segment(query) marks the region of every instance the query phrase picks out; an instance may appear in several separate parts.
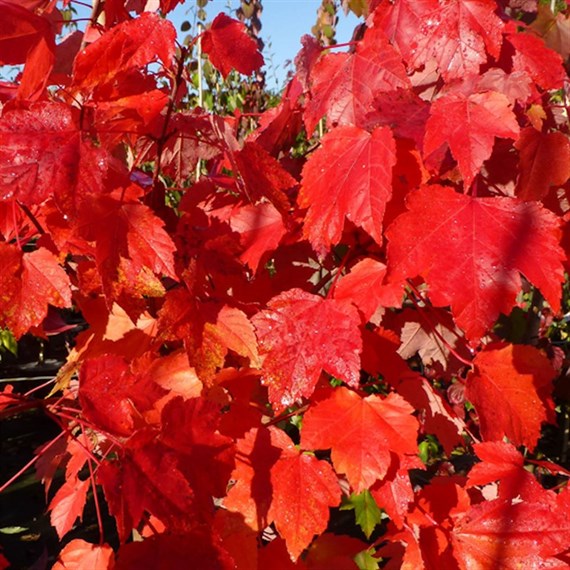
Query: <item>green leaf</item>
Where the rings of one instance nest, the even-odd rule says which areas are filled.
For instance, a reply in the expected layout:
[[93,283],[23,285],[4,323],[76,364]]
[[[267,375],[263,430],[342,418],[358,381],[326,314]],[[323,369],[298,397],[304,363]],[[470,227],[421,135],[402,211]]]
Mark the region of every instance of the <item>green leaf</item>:
[[380,561],[372,555],[371,549],[359,553],[354,557],[354,561],[360,570],[378,570]]
[[369,538],[375,528],[381,521],[381,511],[374,499],[368,490],[364,490],[361,494],[353,494],[345,500],[339,509],[344,511],[351,510],[355,510],[355,521],[361,528],[367,538]]
[[29,530],[27,527],[15,526],[9,526],[11,527],[6,527],[0,528],[0,533],[7,535],[12,535],[19,534],[25,532]]
[[6,350],[10,352],[15,356],[17,356],[17,343],[11,331],[7,329],[2,329],[4,330],[0,330],[0,352],[4,351]]

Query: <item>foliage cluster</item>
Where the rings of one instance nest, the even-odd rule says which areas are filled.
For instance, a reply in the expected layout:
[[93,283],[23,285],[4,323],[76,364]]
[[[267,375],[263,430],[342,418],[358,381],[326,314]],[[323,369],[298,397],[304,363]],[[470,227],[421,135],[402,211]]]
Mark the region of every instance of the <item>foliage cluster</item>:
[[[0,0],[0,64],[24,66],[15,81],[0,83],[0,339],[6,348],[27,333],[45,337],[62,331],[62,316],[76,310],[86,322],[46,398],[5,387],[0,396],[3,417],[38,406],[62,428],[58,436],[38,450],[35,468],[45,487],[52,522],[63,545],[54,569],[88,568],[319,569],[411,569],[568,568],[570,537],[567,440],[540,443],[546,426],[569,421],[567,359],[569,301],[565,280],[570,242],[568,76],[570,22],[563,7],[527,0],[373,0],[342,3],[363,17],[350,45],[330,48],[305,35],[292,78],[273,108],[263,110],[265,97],[250,99],[223,87],[211,100],[201,98],[201,52],[208,57],[206,73],[255,75],[264,61],[244,23],[221,13],[206,30],[179,46],[167,15],[180,0],[95,2],[89,26],[60,40],[63,7],[55,0]],[[119,546],[66,538],[90,500],[99,514],[103,497],[115,522]],[[66,473],[62,487],[52,485],[57,472]]]

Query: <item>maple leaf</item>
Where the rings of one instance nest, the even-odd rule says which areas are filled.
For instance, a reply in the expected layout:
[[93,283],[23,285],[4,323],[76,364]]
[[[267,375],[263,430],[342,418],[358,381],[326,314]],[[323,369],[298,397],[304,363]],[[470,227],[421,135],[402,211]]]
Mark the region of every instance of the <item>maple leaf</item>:
[[469,352],[461,342],[462,336],[460,332],[456,327],[448,311],[435,308],[423,307],[420,312],[405,310],[400,316],[404,323],[400,335],[402,343],[397,353],[405,360],[412,358],[417,352],[426,366],[431,366],[435,363],[440,363],[445,371],[448,367],[451,353],[450,348],[458,350],[466,358],[470,357]]
[[114,563],[114,553],[112,549],[109,545],[95,545],[87,542],[82,539],[73,539],[63,548],[59,554],[56,562],[51,570],[102,570],[113,567]]
[[0,121],[0,135],[2,139],[0,150],[0,197],[4,199],[14,198],[29,206],[45,202],[50,196],[54,196],[57,204],[66,214],[73,213],[81,201],[90,194],[100,194],[107,168],[107,153],[83,139],[76,125],[76,111],[64,103],[38,102],[25,109],[16,109],[4,113]]
[[480,169],[484,161],[491,156],[495,137],[499,137],[517,139],[519,132],[519,127],[509,101],[505,94],[489,91],[482,93],[475,93],[468,96],[461,94],[453,93],[440,97],[432,104],[429,118],[427,122],[424,144],[424,155],[428,155],[437,150],[444,144],[448,145],[452,154],[457,161],[459,169],[463,177],[464,186],[467,191]]
[[40,248],[34,251],[24,253],[16,246],[0,241],[0,264],[3,269],[0,275],[0,322],[11,330],[17,340],[32,327],[39,325],[48,314],[48,303],[56,307],[71,307],[70,279],[58,262],[54,255],[45,248]]
[[252,429],[236,442],[236,466],[230,477],[236,482],[229,490],[224,501],[224,506],[231,511],[242,513],[247,524],[256,531],[261,531],[269,524],[268,513],[274,496],[271,478],[271,470],[279,458],[294,453],[294,448],[291,440],[284,432],[273,427],[262,427]]
[[320,534],[326,529],[329,517],[329,508],[340,505],[341,493],[336,476],[330,464],[305,453],[295,453],[279,459],[271,470],[271,481],[273,488],[273,499],[268,515],[269,519],[274,521],[280,536],[285,539],[289,553],[294,561],[311,542],[316,534]]
[[[407,200],[408,211],[397,218],[387,230],[389,271],[392,281],[422,275],[428,282],[431,300],[438,306],[450,305],[456,322],[473,344],[477,342],[502,312],[509,313],[521,286],[519,272],[540,289],[555,311],[560,307],[560,284],[563,280],[562,260],[566,256],[558,244],[561,236],[559,219],[538,204],[505,197],[479,198],[458,194],[449,188],[434,185],[422,187],[419,191],[410,193]],[[540,258],[540,267],[536,262]]]
[[379,245],[382,241],[382,222],[386,205],[391,196],[392,168],[396,162],[396,149],[391,130],[387,127],[379,127],[370,133],[353,125],[334,129],[323,137],[321,146],[308,160],[303,168],[302,183],[298,198],[299,207],[309,208],[304,221],[304,233],[317,253],[323,257],[333,245],[341,239],[345,218],[367,231]]
[[478,504],[474,506],[455,522],[452,535],[455,556],[459,560],[463,567],[476,569],[497,568],[511,569],[522,568],[553,568],[561,570],[568,566],[554,555],[565,552],[570,542],[570,525],[565,509],[556,508],[552,501],[531,502],[527,501],[520,502],[499,499]]
[[55,529],[60,539],[71,530],[77,518],[82,516],[87,498],[87,494],[90,484],[90,480],[81,481],[77,478],[66,480],[54,496],[48,508],[51,512],[50,517],[50,522]]
[[142,68],[154,61],[159,60],[167,68],[171,67],[175,48],[176,30],[172,23],[153,13],[145,12],[140,17],[121,23],[105,33],[97,40],[79,52],[74,62],[73,73],[74,84],[84,91],[99,90],[112,82],[122,74],[133,70]]
[[479,485],[486,485],[499,480],[499,499],[514,499],[519,496],[524,500],[528,500],[532,502],[542,499],[546,492],[533,475],[524,468],[524,459],[512,444],[501,441],[493,441],[475,444],[474,449],[481,461],[473,466],[469,473],[467,487]]
[[334,299],[342,299],[353,302],[363,315],[363,320],[367,323],[380,307],[397,306],[401,303],[401,291],[399,287],[384,284],[387,271],[386,264],[369,257],[363,259],[353,266],[348,274],[339,281],[334,291]]
[[[492,0],[451,0],[443,5],[435,0],[422,6],[422,21],[415,37],[410,46],[413,64],[417,67],[425,64],[432,58],[436,60],[440,73],[447,82],[479,71],[480,66],[487,61],[487,53],[497,59],[499,55],[502,42],[503,21],[496,15],[497,4]],[[400,0],[406,3],[414,3],[414,0]]]
[[332,125],[353,125],[360,126],[367,114],[373,110],[373,101],[378,94],[408,88],[410,84],[399,54],[389,43],[381,29],[370,28],[366,32],[363,42],[359,42],[354,53],[324,54],[313,66],[310,75],[310,85],[311,99],[305,106],[304,119],[307,133],[312,133],[319,120],[325,115]]
[[485,440],[501,441],[505,435],[515,445],[524,445],[530,449],[534,449],[540,435],[541,423],[546,422],[555,423],[554,406],[551,395],[552,391],[552,381],[556,374],[547,357],[534,347],[521,345],[495,345],[487,348],[476,356],[474,362],[476,369],[468,374],[465,397],[473,403],[479,415],[481,434]]
[[102,429],[111,433],[126,436],[131,435],[135,428],[145,424],[141,420],[145,411],[151,408],[154,402],[164,395],[164,391],[149,379],[144,377],[140,379],[131,372],[128,365],[124,359],[118,356],[108,354],[95,359],[87,359],[82,366],[80,376],[79,399],[85,416],[92,421]]
[[47,85],[49,76],[55,62],[55,32],[54,28],[49,20],[36,14],[15,2],[0,0],[0,10],[2,14],[2,25],[0,29],[0,65],[13,65],[25,63],[18,90],[18,97],[22,99],[33,100],[37,99]]
[[331,449],[332,462],[337,472],[346,474],[348,480],[356,493],[360,493],[385,476],[392,461],[391,455],[403,456],[417,454],[417,443],[418,421],[411,415],[413,408],[400,396],[393,393],[384,398],[374,395],[363,398],[347,388],[341,387],[334,390],[330,397],[320,401],[305,413],[301,435],[301,446],[305,449]]
[[517,185],[517,197],[526,200],[541,200],[546,197],[551,186],[564,184],[570,177],[570,141],[567,136],[560,132],[542,133],[529,126],[522,131],[519,140],[514,144],[519,152],[520,166],[520,175]]
[[234,467],[234,447],[232,439],[217,432],[221,416],[218,405],[202,398],[194,398],[185,400],[181,397],[176,397],[168,402],[162,410],[160,441],[169,448],[177,452],[179,469],[184,475],[197,495],[207,497],[224,495],[230,475]]
[[278,160],[272,157],[265,149],[255,142],[246,142],[241,150],[233,153],[232,159],[245,185],[245,192],[248,200],[257,201],[264,197],[270,201],[282,213],[286,212],[291,208],[286,192],[297,185],[297,181],[281,165]]
[[257,332],[263,364],[262,368],[264,381],[269,386],[269,400],[279,408],[286,407],[302,397],[310,397],[323,369],[334,376],[343,380],[352,386],[358,385],[360,374],[360,354],[362,345],[358,329],[360,319],[356,308],[346,302],[323,298],[298,289],[292,289],[273,298],[268,304],[268,309],[255,315],[252,320]]
[[175,246],[170,237],[163,228],[164,222],[153,213],[151,209],[137,201],[142,190],[134,184],[125,189],[120,189],[85,202],[80,214],[81,220],[80,233],[89,241],[95,241],[96,260],[106,294],[112,299],[119,297],[120,293],[125,290],[134,295],[160,296],[164,292],[162,286],[152,273],[176,278],[173,256]]
[[236,69],[240,73],[248,75],[257,70],[264,64],[263,56],[259,53],[256,41],[248,35],[247,29],[243,23],[233,19],[220,12],[213,21],[211,25],[202,35],[201,43],[203,51],[208,55],[213,66],[221,72],[222,76],[226,78],[232,69]]
[[513,57],[513,71],[523,71],[527,72],[536,84],[546,90],[553,90],[561,88],[566,76],[561,56],[557,53],[549,49],[546,46],[543,39],[529,33],[518,33],[512,23],[508,27],[508,33],[507,38],[516,51]]
[[282,238],[287,233],[282,216],[276,208],[270,203],[261,203],[256,205],[245,205],[232,211],[230,222],[231,228],[240,235],[240,241],[243,247],[243,251],[240,255],[240,260],[248,265],[255,274],[261,260],[266,253],[277,248]]
[[180,469],[177,454],[157,440],[158,432],[147,428],[139,431],[127,441],[120,451],[118,461],[103,461],[97,471],[98,481],[103,487],[110,513],[115,517],[119,536],[122,542],[128,538],[133,528],[137,527],[145,510],[154,515],[175,531],[184,531],[193,526],[203,516],[198,507],[197,498],[188,481]]

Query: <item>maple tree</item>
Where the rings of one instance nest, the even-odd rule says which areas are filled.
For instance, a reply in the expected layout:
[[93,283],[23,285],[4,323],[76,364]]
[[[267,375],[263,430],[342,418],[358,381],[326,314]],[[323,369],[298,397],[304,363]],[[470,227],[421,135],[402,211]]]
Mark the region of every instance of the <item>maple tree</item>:
[[[570,226],[570,159],[567,62],[570,21],[565,8],[531,0],[394,0],[342,1],[362,20],[350,44],[332,49],[305,35],[292,77],[274,107],[255,114],[242,107],[223,114],[197,106],[193,69],[202,52],[223,80],[235,73],[253,74],[264,64],[258,43],[242,22],[223,14],[182,45],[167,15],[180,1],[95,3],[87,28],[62,38],[62,11],[70,2],[54,0],[0,0],[0,64],[21,66],[16,78],[0,82],[0,339],[54,335],[53,315],[79,314],[85,323],[45,399],[6,386],[0,396],[0,412],[4,418],[35,405],[62,429],[30,462],[45,486],[50,519],[62,544],[54,568],[242,568],[400,568],[409,569],[568,568],[570,537],[567,440],[561,452],[545,451],[540,436],[569,411],[567,327]],[[98,544],[67,536],[93,500],[102,534]],[[100,515],[103,497],[115,524],[118,549],[107,544]],[[64,484],[51,488],[57,471],[65,473]]]

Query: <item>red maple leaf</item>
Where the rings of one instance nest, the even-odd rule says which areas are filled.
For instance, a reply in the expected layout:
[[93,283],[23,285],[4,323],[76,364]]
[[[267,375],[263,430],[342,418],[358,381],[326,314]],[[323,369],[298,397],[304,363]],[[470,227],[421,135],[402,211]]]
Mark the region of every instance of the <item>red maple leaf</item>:
[[476,198],[459,194],[448,188],[433,185],[409,194],[407,201],[408,211],[397,218],[386,232],[388,240],[388,266],[393,279],[404,279],[422,275],[429,285],[430,297],[435,304],[442,306],[450,305],[456,321],[472,342],[477,342],[502,312],[509,313],[521,286],[519,272],[540,289],[555,311],[560,307],[560,284],[563,280],[562,261],[566,256],[558,244],[561,236],[558,218],[537,204],[504,197],[488,198]]
[[139,17],[122,23],[114,27],[94,42],[78,53],[74,61],[73,74],[74,84],[83,91],[101,90],[117,78],[133,70],[140,69],[149,64],[158,60],[167,68],[171,66],[175,48],[176,30],[172,23],[153,13],[145,12]]
[[565,509],[556,506],[552,498],[546,501],[544,496],[541,501],[532,502],[528,501],[520,502],[499,499],[482,503],[474,506],[455,522],[452,537],[455,556],[465,568],[504,568],[510,570],[521,568],[547,568],[560,569],[567,568],[567,563],[555,556],[566,551],[570,542],[570,523]]
[[25,109],[17,109],[4,113],[0,122],[0,135],[2,139],[0,150],[0,198],[7,199],[13,197],[29,206],[45,202],[50,196],[54,197],[58,206],[67,214],[74,213],[79,203],[89,195],[101,193],[107,168],[107,153],[84,140],[76,124],[77,112],[66,104],[51,102],[38,102]]
[[52,570],[105,570],[114,566],[114,553],[112,549],[109,545],[95,545],[87,542],[82,539],[73,539],[62,549]]
[[501,441],[492,441],[474,444],[474,449],[481,462],[474,465],[469,473],[467,487],[479,485],[484,486],[499,481],[499,491],[498,498],[505,499],[514,499],[520,496],[523,500],[536,501],[541,499],[545,491],[534,476],[524,468],[524,461],[523,457],[512,444]]
[[280,457],[294,454],[294,449],[291,439],[282,431],[273,427],[267,428],[262,427],[250,430],[242,439],[238,440],[236,447],[236,466],[230,478],[235,482],[228,492],[224,502],[225,507],[232,511],[242,513],[247,524],[255,530],[261,531],[271,522],[268,518],[268,514],[273,498],[273,489],[271,479],[271,470]]
[[377,94],[408,88],[410,84],[399,54],[390,44],[381,29],[369,28],[366,32],[363,42],[359,42],[354,53],[323,54],[319,60],[312,67],[310,78],[311,99],[305,108],[304,119],[307,132],[311,134],[319,121],[325,114],[331,125],[353,125],[360,126],[368,113],[373,110],[373,102]]
[[173,241],[163,228],[164,222],[154,214],[150,208],[140,203],[138,199],[142,191],[136,184],[124,189],[118,189],[110,194],[102,195],[87,202],[82,206],[80,231],[85,240],[95,242],[96,260],[106,294],[112,299],[117,299],[124,290],[133,295],[161,296],[164,291],[160,282],[154,274],[175,278],[173,254],[175,247]]
[[354,303],[361,313],[365,322],[369,321],[380,307],[392,307],[399,306],[401,302],[401,292],[400,288],[391,284],[385,284],[387,269],[385,264],[372,258],[366,257],[350,268],[350,272],[339,281],[334,291],[334,298],[341,299]]
[[0,0],[0,11],[2,15],[2,25],[0,29],[0,65],[13,65],[25,63],[18,90],[18,97],[22,99],[35,100],[40,96],[46,85],[55,60],[55,29],[49,19],[35,14],[30,10],[18,3],[5,0]]
[[264,60],[254,39],[248,35],[246,27],[243,23],[233,19],[221,12],[213,21],[210,27],[203,33],[201,41],[203,50],[209,57],[211,62],[221,73],[225,79],[233,68],[242,74],[248,75],[257,70],[264,64]]
[[478,413],[482,435],[485,440],[501,441],[505,435],[515,445],[524,445],[533,450],[540,435],[541,423],[546,422],[555,423],[554,406],[551,395],[552,391],[552,381],[556,373],[549,361],[539,350],[531,346],[515,345],[500,345],[485,348],[474,360],[475,371],[470,373],[467,380],[466,396],[474,405]]
[[570,141],[567,136],[560,132],[542,133],[531,127],[522,130],[520,137],[515,146],[519,152],[520,168],[520,175],[517,185],[517,196],[525,200],[541,200],[546,197],[551,186],[558,186],[564,184],[570,177]]
[[296,560],[304,549],[310,544],[316,534],[320,534],[326,529],[329,517],[329,508],[340,505],[341,493],[336,476],[330,464],[311,455],[297,452],[280,458],[271,470],[271,481],[273,489],[273,499],[268,515],[269,519],[274,521],[280,536],[284,538],[292,559]]
[[[502,42],[503,21],[496,15],[497,6],[493,0],[451,0],[443,5],[433,0],[427,6],[422,6],[422,20],[417,31],[417,35],[410,45],[412,62],[417,67],[425,64],[432,59],[436,61],[440,72],[446,81],[461,78],[472,73],[477,73],[481,65],[487,61],[487,53],[495,58],[498,58]],[[414,3],[414,0],[400,0],[406,3]]]
[[512,44],[516,51],[513,57],[513,71],[523,71],[529,74],[536,84],[546,90],[560,89],[566,77],[561,56],[546,46],[543,39],[536,36],[530,33],[521,33],[517,31],[512,22],[507,27],[508,32],[507,39]]
[[262,369],[264,382],[269,386],[269,400],[278,408],[287,407],[302,397],[311,397],[322,369],[353,386],[358,385],[360,373],[360,354],[362,345],[358,329],[360,318],[355,307],[344,302],[320,297],[298,289],[292,289],[273,298],[268,304],[268,309],[254,316],[253,321],[256,328],[263,362]]
[[346,218],[367,231],[378,243],[382,243],[382,222],[386,205],[391,196],[392,168],[396,162],[396,149],[391,130],[387,127],[379,127],[370,133],[353,125],[334,129],[323,137],[321,146],[308,160],[303,169],[303,179],[298,201],[302,208],[309,208],[304,220],[304,233],[320,256],[324,256],[332,245],[340,240]]
[[424,155],[428,155],[446,144],[457,161],[459,169],[463,177],[464,185],[466,191],[480,170],[483,162],[491,156],[495,137],[511,138],[516,139],[519,133],[519,127],[509,101],[502,93],[488,91],[483,93],[475,93],[468,96],[454,93],[442,96],[432,104],[430,116],[427,122],[424,145]]
[[72,479],[67,479],[54,496],[48,508],[51,512],[50,517],[50,522],[55,529],[60,540],[70,531],[78,517],[82,517],[83,512],[87,498],[87,492],[90,486],[90,479],[82,481],[77,478]]
[[71,306],[71,294],[69,277],[64,270],[58,263],[54,255],[45,248],[40,248],[34,251],[24,253],[16,246],[0,241],[0,264],[3,269],[0,275],[0,289],[2,293],[0,300],[0,322],[11,330],[17,340],[32,327],[39,325],[48,314],[48,304],[62,308]]
[[240,241],[243,247],[243,251],[240,256],[240,260],[248,265],[255,274],[261,260],[267,252],[275,250],[278,246],[282,237],[287,233],[282,216],[276,208],[270,203],[260,203],[256,205],[246,205],[232,210],[230,221],[231,228],[240,235]]
[[385,476],[391,465],[394,456],[400,457],[417,454],[417,443],[418,421],[411,415],[413,408],[398,394],[390,394],[385,398],[374,395],[363,398],[347,388],[341,387],[333,391],[329,397],[320,401],[305,413],[301,435],[301,446],[305,449],[331,449],[332,462],[337,472],[346,474],[348,480],[356,493],[360,493]]

